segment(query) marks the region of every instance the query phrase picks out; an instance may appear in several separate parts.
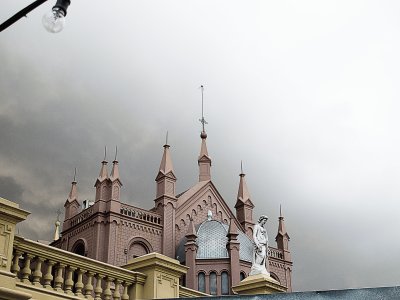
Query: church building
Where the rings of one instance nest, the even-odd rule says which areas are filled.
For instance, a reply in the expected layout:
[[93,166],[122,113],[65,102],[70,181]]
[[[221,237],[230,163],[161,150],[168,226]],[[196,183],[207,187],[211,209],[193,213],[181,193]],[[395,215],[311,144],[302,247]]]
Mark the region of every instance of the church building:
[[[254,203],[249,192],[243,172],[239,175],[239,184],[234,213],[219,192],[211,177],[211,169],[212,161],[209,155],[206,142],[207,135],[204,129],[204,118],[202,118],[203,126],[198,164],[199,180],[191,187],[183,192],[177,193],[177,179],[179,174],[175,174],[169,144],[164,145],[161,163],[155,179],[156,189],[153,208],[147,210],[120,201],[122,182],[119,172],[119,162],[115,159],[112,163],[111,173],[108,172],[107,160],[102,161],[99,175],[95,183],[95,200],[91,203],[86,202],[81,204],[78,200],[77,183],[74,178],[68,198],[65,203],[65,215],[60,238],[52,243],[53,246],[113,265],[120,266],[125,264],[131,259],[152,252],[157,252],[178,260],[189,268],[185,277],[181,279],[181,284],[189,288],[214,295],[225,295],[232,294],[231,287],[236,285],[249,274],[252,263],[253,244],[252,230],[258,216],[253,217]],[[272,277],[291,292],[292,261],[289,249],[289,236],[285,228],[284,219],[281,212],[277,225],[276,247],[269,246],[268,251],[269,259],[267,268]]]

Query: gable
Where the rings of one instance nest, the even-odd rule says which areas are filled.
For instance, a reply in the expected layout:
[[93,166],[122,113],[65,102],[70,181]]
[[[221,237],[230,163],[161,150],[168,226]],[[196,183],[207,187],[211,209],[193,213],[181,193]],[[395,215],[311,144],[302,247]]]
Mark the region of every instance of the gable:
[[233,218],[238,228],[242,227],[231,210],[214,185],[211,181],[206,181],[204,182],[200,182],[183,194],[178,199],[178,206],[176,212],[176,230],[182,232],[178,235],[183,237],[186,234],[188,225],[191,218],[192,218],[195,225],[199,224],[206,220],[207,220],[207,214],[210,209],[213,215],[212,219],[220,221],[228,226],[230,218]]

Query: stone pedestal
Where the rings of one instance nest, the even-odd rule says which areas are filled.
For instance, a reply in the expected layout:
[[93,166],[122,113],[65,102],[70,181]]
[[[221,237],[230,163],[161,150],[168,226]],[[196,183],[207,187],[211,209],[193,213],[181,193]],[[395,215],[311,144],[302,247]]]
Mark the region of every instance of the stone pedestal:
[[186,274],[188,267],[182,265],[176,260],[157,253],[150,253],[130,260],[127,265],[121,267],[129,270],[143,273],[148,276],[143,287],[143,299],[177,298],[179,298],[179,280],[182,275]]
[[16,225],[20,222],[26,219],[29,214],[29,212],[20,209],[18,204],[2,198],[0,198],[0,281],[1,285],[0,290],[0,300],[5,299],[28,299],[32,297],[29,294],[21,292],[15,290],[15,274],[11,273],[11,267],[13,255],[13,248]]
[[231,287],[235,294],[243,295],[266,294],[271,294],[275,293],[286,292],[286,287],[281,286],[278,281],[275,280],[269,276],[264,274],[260,274],[254,275],[249,276],[242,281],[238,285]]

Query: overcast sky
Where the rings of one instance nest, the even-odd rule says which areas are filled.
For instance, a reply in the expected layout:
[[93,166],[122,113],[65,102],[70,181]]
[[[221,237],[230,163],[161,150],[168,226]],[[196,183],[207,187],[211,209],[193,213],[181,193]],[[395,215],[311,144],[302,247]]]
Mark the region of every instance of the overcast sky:
[[[42,26],[41,17],[54,3],[50,0],[0,35],[0,196],[13,200],[32,213],[20,227],[20,234],[33,239],[51,240],[57,208],[62,208],[69,190],[74,168],[78,168],[78,187],[80,200],[94,198],[94,183],[99,171],[105,144],[109,149],[108,160],[112,161],[117,144],[123,185],[122,201],[146,208],[152,207],[155,194],[155,181],[167,129],[180,193],[197,182],[197,158],[200,148],[201,84],[205,85],[205,112],[208,149],[213,160],[212,179],[229,205],[233,208],[238,187],[241,159],[257,214],[265,213],[269,216],[268,229],[272,241],[276,233],[279,204],[283,207],[294,263],[293,283],[295,291],[399,285],[400,277],[399,201],[400,197],[400,58],[400,1],[242,1],[226,0],[168,1],[138,0],[105,1],[73,1],[68,12],[66,29],[58,34],[49,34]],[[32,1],[1,0],[0,23]]]

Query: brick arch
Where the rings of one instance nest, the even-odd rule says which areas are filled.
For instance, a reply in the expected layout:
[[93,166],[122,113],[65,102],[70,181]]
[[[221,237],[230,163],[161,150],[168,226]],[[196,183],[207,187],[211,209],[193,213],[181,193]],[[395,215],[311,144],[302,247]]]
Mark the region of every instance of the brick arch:
[[281,283],[279,278],[275,273],[271,272],[270,272],[270,276],[274,279],[280,283]]
[[129,241],[127,249],[128,249],[128,257],[135,257],[147,254],[153,252],[153,249],[151,245],[145,238],[141,237],[134,237]]
[[87,256],[88,250],[88,245],[87,241],[83,238],[79,238],[73,245],[71,249],[71,252],[84,256]]

